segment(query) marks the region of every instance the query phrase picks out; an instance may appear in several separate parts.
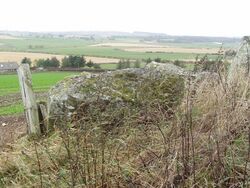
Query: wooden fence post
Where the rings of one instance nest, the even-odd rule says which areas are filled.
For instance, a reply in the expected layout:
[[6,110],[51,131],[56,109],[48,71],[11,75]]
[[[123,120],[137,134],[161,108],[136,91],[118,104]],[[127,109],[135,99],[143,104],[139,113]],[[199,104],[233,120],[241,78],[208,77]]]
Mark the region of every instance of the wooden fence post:
[[25,113],[28,125],[28,132],[29,134],[33,134],[40,135],[41,133],[40,125],[39,122],[38,109],[34,93],[33,92],[32,85],[31,74],[30,69],[28,64],[21,64],[17,70],[19,81],[22,97],[23,103],[24,105]]

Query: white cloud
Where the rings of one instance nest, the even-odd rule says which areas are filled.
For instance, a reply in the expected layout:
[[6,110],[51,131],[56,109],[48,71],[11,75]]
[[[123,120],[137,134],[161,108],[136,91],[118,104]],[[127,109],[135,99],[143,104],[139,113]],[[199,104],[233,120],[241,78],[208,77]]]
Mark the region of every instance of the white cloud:
[[16,30],[39,31],[69,31],[92,30],[135,31],[162,32],[162,33],[184,35],[202,35],[225,36],[236,36],[249,35],[250,33],[248,8],[250,4],[248,0],[165,0],[82,0],[1,0],[0,15],[0,30]]

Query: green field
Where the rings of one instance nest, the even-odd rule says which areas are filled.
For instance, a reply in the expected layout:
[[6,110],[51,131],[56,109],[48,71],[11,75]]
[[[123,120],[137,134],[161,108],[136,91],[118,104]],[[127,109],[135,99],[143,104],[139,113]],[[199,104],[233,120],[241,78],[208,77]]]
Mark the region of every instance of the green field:
[[[68,76],[76,74],[75,72],[46,72],[42,73],[33,73],[32,76],[33,87],[34,91],[38,92],[39,91],[45,91],[49,89],[50,87],[59,81]],[[13,74],[9,75],[0,75],[0,81],[1,79],[0,86],[0,96],[19,92],[19,86],[18,79],[16,74]]]
[[[21,113],[23,110],[22,103],[19,97],[17,100],[17,96],[20,92],[19,86],[18,79],[16,74],[12,74],[10,75],[0,75],[0,95],[2,99],[0,101],[0,115],[8,115],[12,114]],[[78,73],[72,72],[45,72],[43,73],[33,73],[32,76],[33,88],[35,92],[44,92],[48,91],[50,87],[54,85],[58,82],[66,77],[71,76],[76,74]],[[4,99],[11,100],[11,102],[4,104]]]

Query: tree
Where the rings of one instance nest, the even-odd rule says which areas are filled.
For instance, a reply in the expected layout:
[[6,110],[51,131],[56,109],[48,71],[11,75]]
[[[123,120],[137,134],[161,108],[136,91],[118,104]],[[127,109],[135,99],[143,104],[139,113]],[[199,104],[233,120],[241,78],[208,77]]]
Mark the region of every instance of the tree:
[[151,63],[152,62],[151,58],[149,58],[146,60],[146,64]]
[[123,69],[130,68],[131,67],[131,63],[129,59],[126,60],[122,59],[121,61],[120,59],[117,65],[117,69]]
[[31,65],[32,63],[32,62],[29,58],[25,57],[24,57],[21,62],[21,64],[27,64]]
[[117,65],[117,69],[123,69],[123,60],[119,60],[118,64]]
[[36,59],[36,66],[39,67],[44,67],[44,61],[46,60],[42,59],[38,59],[37,61]]
[[48,65],[48,67],[59,67],[60,66],[60,62],[56,57],[52,57]]
[[140,68],[141,64],[140,66],[140,61],[137,59],[134,64],[135,69],[136,68]]
[[69,61],[69,57],[64,57],[62,60],[62,67],[69,67],[71,65]]
[[175,60],[173,64],[180,67],[185,68],[185,63],[184,62],[179,60]]
[[94,63],[90,60],[89,60],[86,65],[89,67],[93,67]]
[[94,69],[101,69],[101,66],[99,64],[95,64],[95,62],[93,65]]
[[59,67],[60,65],[60,61],[55,57],[50,58],[52,59],[46,58],[48,59],[41,59],[37,60],[36,64],[38,68],[39,67],[45,67],[43,68],[50,67]]
[[161,62],[161,58],[155,58],[155,60],[153,61],[160,63]]
[[231,57],[235,57],[237,53],[236,50],[230,49],[225,51],[225,56]]
[[130,68],[131,66],[130,60],[128,58],[124,63],[124,68]]
[[77,68],[84,67],[86,63],[86,61],[84,57],[85,56],[75,56],[69,55],[71,56],[65,57],[62,59],[62,67],[68,67]]

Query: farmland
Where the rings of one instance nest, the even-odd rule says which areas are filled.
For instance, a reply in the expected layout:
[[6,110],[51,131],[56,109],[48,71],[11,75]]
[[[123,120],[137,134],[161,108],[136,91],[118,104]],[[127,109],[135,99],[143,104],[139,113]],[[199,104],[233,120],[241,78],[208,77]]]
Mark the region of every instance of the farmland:
[[[22,112],[23,112],[23,108],[20,93],[18,79],[16,74],[13,74],[9,75],[0,75],[0,97],[1,95],[0,104],[0,116],[3,115],[18,114]],[[46,91],[48,91],[48,89],[59,81],[66,77],[76,74],[77,73],[69,72],[46,72],[42,73],[32,73],[33,88],[37,95],[37,98],[41,100],[45,99],[47,95],[46,96]]]
[[[60,61],[64,56],[71,55],[84,55],[87,61],[91,60],[95,63],[100,64],[101,69],[116,69],[119,59],[142,60],[159,58],[162,60],[176,60],[193,61],[197,56],[201,57],[207,54],[210,59],[217,58],[216,54],[221,46],[221,43],[206,41],[199,41],[187,42],[183,41],[173,42],[162,42],[155,39],[139,37],[101,37],[87,38],[67,37],[36,36],[22,36],[0,35],[0,62],[14,61],[19,62],[25,57],[30,58],[35,66],[35,60],[43,58],[44,59],[54,57],[58,58]],[[0,103],[0,115],[13,114],[20,113],[22,110],[21,106],[18,83],[16,75],[0,75],[0,94],[3,98]],[[44,98],[43,93],[49,89],[53,85],[60,80],[67,76],[74,74],[69,72],[60,73],[56,72],[33,73],[33,83],[34,89],[40,98]],[[224,44],[224,50],[234,47],[237,44],[233,42],[228,42]],[[12,100],[13,103],[4,103],[8,97],[15,99],[18,95],[18,100]],[[192,69],[193,65],[187,63],[185,68]],[[145,62],[141,60],[140,67],[145,66]],[[131,68],[135,65],[131,64]]]
[[[163,60],[184,60],[191,61],[195,59],[197,55],[201,57],[207,54],[210,59],[217,58],[216,54],[221,46],[221,43],[213,42],[210,40],[204,41],[200,41],[196,39],[192,42],[184,42],[190,38],[177,38],[177,42],[170,41],[164,42],[160,41],[157,37],[155,39],[151,37],[137,37],[133,36],[129,37],[95,37],[89,38],[50,36],[52,35],[24,36],[0,35],[0,62],[14,61],[19,62],[25,57],[30,58],[35,66],[35,60],[42,58],[44,59],[53,57],[57,57],[60,61],[64,56],[71,55],[84,55],[87,61],[91,60],[95,63],[100,64],[101,69],[116,69],[119,59],[142,60],[159,58]],[[21,107],[18,82],[16,75],[0,75],[1,80],[0,85],[0,94],[3,98],[1,102],[0,114],[14,114],[22,111]],[[40,95],[49,89],[49,87],[65,77],[74,74],[72,73],[67,73],[50,72],[48,73],[33,73],[33,83],[35,91]],[[3,101],[7,99],[7,95],[12,96],[9,98],[14,99],[19,95],[19,99],[12,104],[3,105]],[[235,46],[237,44],[233,42],[226,42],[224,45],[224,50]],[[193,65],[187,64],[186,67],[191,70]],[[140,62],[141,67],[145,66],[145,62]],[[134,67],[132,63],[130,67]]]
[[[207,42],[196,42],[190,43],[180,42],[176,43],[172,42],[161,43],[156,41],[150,42],[144,41],[139,38],[117,38],[113,39],[103,38],[88,39],[76,38],[66,38],[60,37],[56,38],[50,37],[26,37],[24,38],[12,39],[0,38],[0,52],[27,52],[40,53],[42,58],[44,53],[48,56],[47,54],[56,55],[80,55],[96,57],[108,58],[112,58],[110,63],[115,62],[113,58],[118,59],[143,59],[152,58],[150,59],[160,58],[164,60],[193,60],[198,55],[203,55],[207,53],[211,59],[216,56],[215,54],[221,46],[221,43]],[[237,44],[233,43],[225,43],[224,46],[225,49],[233,47]],[[106,63],[111,59],[105,61]]]

